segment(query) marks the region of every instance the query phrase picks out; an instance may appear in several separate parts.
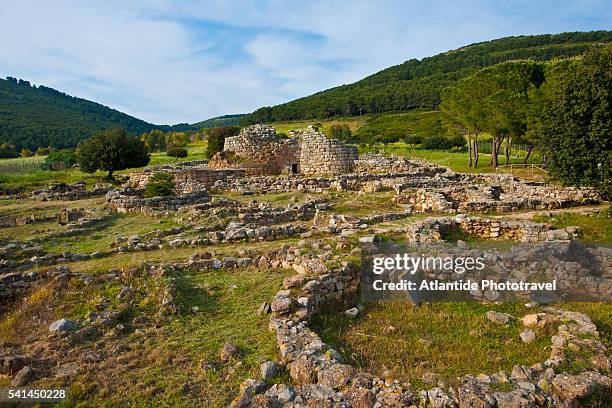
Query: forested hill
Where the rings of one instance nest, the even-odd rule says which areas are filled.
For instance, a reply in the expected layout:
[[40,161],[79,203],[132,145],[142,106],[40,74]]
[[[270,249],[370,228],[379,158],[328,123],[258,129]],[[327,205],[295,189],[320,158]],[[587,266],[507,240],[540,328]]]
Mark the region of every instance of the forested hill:
[[198,129],[205,128],[211,128],[229,126],[234,125],[238,125],[240,120],[245,114],[233,114],[231,115],[226,115],[212,118],[199,122],[192,124],[191,126]]
[[436,108],[440,102],[440,92],[443,88],[483,67],[493,65],[507,60],[522,59],[548,60],[559,57],[569,57],[581,54],[595,44],[612,41],[612,31],[593,31],[531,36],[508,37],[467,46],[420,60],[412,59],[400,64],[383,70],[354,83],[333,88],[277,106],[261,108],[241,119],[243,125],[254,123],[301,119],[322,119],[337,116],[349,116],[406,110],[417,108]]
[[123,127],[130,133],[138,134],[149,131],[156,126],[100,104],[68,95],[51,88],[43,86],[33,86],[27,81],[8,77],[6,80],[0,78],[0,144],[7,143],[14,145],[19,149],[23,147],[34,149],[41,146],[68,147],[74,147],[81,140],[86,138],[96,131],[112,127]]

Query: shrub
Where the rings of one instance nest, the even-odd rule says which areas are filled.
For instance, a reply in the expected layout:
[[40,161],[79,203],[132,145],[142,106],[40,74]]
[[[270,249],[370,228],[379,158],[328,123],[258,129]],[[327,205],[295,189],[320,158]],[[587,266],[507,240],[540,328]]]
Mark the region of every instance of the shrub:
[[339,140],[347,142],[352,140],[352,134],[350,129],[347,124],[336,124],[331,126],[329,133],[330,138],[335,139],[339,139]]
[[33,156],[33,152],[30,150],[26,148],[22,148],[20,152],[21,157],[29,157]]
[[43,163],[43,168],[49,170],[56,170],[68,168],[72,167],[77,161],[77,158],[74,150],[70,149],[65,149],[63,150],[53,151],[48,154]]
[[432,136],[427,138],[423,140],[422,146],[424,149],[433,150],[447,150],[452,149],[453,145],[452,141],[448,138],[440,135],[435,135],[437,136]]
[[173,175],[167,172],[155,172],[149,179],[145,188],[145,197],[171,196],[175,194],[174,190],[175,188],[174,178]]
[[188,152],[185,148],[177,147],[173,147],[175,148],[171,148],[166,152],[168,156],[178,158],[182,158],[187,157],[188,153]]
[[36,151],[36,155],[39,156],[46,156],[50,154],[52,150],[50,147],[45,148],[43,147],[39,147]]
[[0,158],[17,158],[18,156],[14,146],[5,143],[5,144],[0,145]]
[[211,129],[209,134],[206,155],[209,159],[217,153],[223,150],[225,139],[227,137],[236,136],[239,132],[239,128],[236,126],[228,126],[224,127]]
[[457,147],[462,148],[466,146],[466,142],[465,138],[461,135],[455,135],[449,138],[449,139],[452,144],[453,147]]
[[423,143],[423,139],[421,136],[414,134],[413,134],[406,136],[406,138],[404,140],[405,143],[409,145],[419,145]]
[[82,171],[88,173],[93,173],[97,170],[108,171],[108,178],[112,180],[114,171],[145,166],[149,162],[150,158],[148,151],[143,142],[138,138],[129,136],[125,130],[120,128],[113,128],[95,134],[80,144],[77,150],[77,160]]

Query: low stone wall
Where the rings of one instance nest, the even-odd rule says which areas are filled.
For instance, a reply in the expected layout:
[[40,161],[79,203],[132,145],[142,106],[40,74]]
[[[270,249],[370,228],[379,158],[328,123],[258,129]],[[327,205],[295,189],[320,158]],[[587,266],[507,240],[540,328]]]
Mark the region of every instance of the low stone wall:
[[444,236],[454,230],[458,230],[486,239],[493,239],[512,240],[522,242],[534,242],[552,240],[566,240],[576,238],[579,232],[578,227],[569,227],[557,230],[552,230],[546,225],[526,221],[497,219],[476,217],[466,217],[461,215],[456,217],[436,218],[430,218],[413,223],[408,227],[406,236],[409,243],[429,243],[444,240]]
[[26,225],[28,224],[49,222],[55,220],[57,216],[55,215],[41,215],[33,214],[29,216],[22,216],[14,217],[8,216],[4,217],[0,217],[0,228],[7,228]]
[[46,188],[34,190],[31,193],[31,197],[35,198],[41,201],[61,200],[70,201],[78,200],[95,197],[99,197],[103,196],[112,189],[112,185],[95,185],[91,190],[87,190],[85,182],[78,182],[73,184],[56,184]]
[[474,177],[467,175],[460,175],[456,180],[450,179],[445,183],[420,186],[416,189],[404,185],[399,188],[398,194],[394,199],[397,204],[409,204],[415,212],[455,212],[464,213],[487,212],[510,212],[522,210],[538,210],[567,208],[582,205],[595,204],[601,202],[601,197],[596,191],[590,188],[560,187],[537,185],[526,183],[513,179],[499,177],[491,178],[486,182],[504,182],[499,184],[480,184],[484,181],[482,176]]
[[221,170],[211,169],[200,164],[189,166],[185,166],[181,164],[176,166],[163,166],[146,169],[143,171],[130,173],[130,178],[123,186],[138,189],[145,189],[149,179],[154,173],[162,171],[170,173],[174,176],[177,194],[191,193],[207,189],[219,181],[225,181],[229,179],[244,177],[246,173],[244,170],[236,169],[227,169]]
[[[284,289],[278,291],[271,303],[262,305],[260,311],[271,310],[270,329],[275,332],[282,366],[286,366],[293,384],[267,384],[263,379],[248,379],[241,384],[240,393],[232,403],[231,407],[308,406],[333,406],[360,407],[383,406],[446,407],[450,408],[479,406],[503,408],[537,406],[562,407],[577,406],[577,399],[612,386],[612,379],[604,374],[612,367],[606,348],[599,340],[584,341],[585,336],[595,340],[600,336],[594,323],[584,314],[548,308],[542,313],[527,315],[521,318],[525,334],[532,328],[561,323],[551,339],[552,346],[549,358],[531,366],[515,365],[510,374],[502,371],[492,374],[466,375],[457,379],[458,383],[450,387],[440,385],[416,393],[411,386],[389,378],[379,378],[367,372],[361,372],[343,361],[342,356],[323,341],[309,326],[310,317],[328,303],[354,304],[359,284],[359,270],[354,265],[344,262],[341,266],[330,270],[325,267],[307,271],[292,266],[298,273],[283,282]],[[580,350],[593,356],[587,369],[575,374],[557,373],[553,368],[561,365],[567,358],[566,349]],[[287,267],[292,265],[294,254],[291,250],[277,255],[277,265]],[[495,384],[504,384],[508,390],[502,391],[494,389]],[[216,260],[217,267],[222,267],[227,261]],[[516,319],[512,315],[500,314],[507,319]],[[234,260],[230,260],[230,265],[239,264]],[[250,265],[261,265],[251,260]],[[357,308],[348,311],[359,313]],[[196,266],[200,260],[192,260]]]
[[163,215],[164,212],[175,211],[185,206],[209,202],[210,198],[206,191],[200,191],[176,196],[156,197],[144,198],[142,190],[124,189],[122,191],[116,190],[110,191],[106,196],[107,203],[119,213],[139,212],[153,216]]
[[362,154],[354,163],[354,171],[358,172],[373,173],[383,173],[418,172],[430,176],[437,174],[452,172],[446,167],[415,159],[410,159],[400,156],[384,156],[380,154],[370,154]]

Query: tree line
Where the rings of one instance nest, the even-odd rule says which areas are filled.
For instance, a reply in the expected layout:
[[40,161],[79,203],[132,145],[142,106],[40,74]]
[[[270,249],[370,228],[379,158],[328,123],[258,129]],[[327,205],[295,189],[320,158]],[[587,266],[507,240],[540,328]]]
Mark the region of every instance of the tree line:
[[352,84],[340,86],[283,104],[271,107],[263,107],[240,119],[242,125],[304,119],[322,119],[344,116],[354,116],[394,111],[401,111],[422,108],[437,108],[441,101],[441,91],[458,80],[474,73],[483,67],[495,65],[508,60],[525,59],[544,61],[562,57],[570,57],[582,54],[595,44],[605,42],[612,42],[612,31],[595,31],[532,36],[509,37],[475,44],[420,60],[412,59],[398,65],[388,68]]
[[606,192],[610,192],[612,160],[612,44],[592,47],[584,56],[547,62],[539,62],[530,60],[505,62],[479,71],[459,81],[454,85],[443,90],[440,108],[453,120],[456,128],[464,134],[468,141],[469,165],[475,167],[479,164],[479,138],[486,132],[492,139],[490,162],[491,167],[498,167],[500,150],[504,145],[505,161],[508,165],[512,143],[521,143],[539,147],[551,174],[566,184],[579,185],[594,185]]

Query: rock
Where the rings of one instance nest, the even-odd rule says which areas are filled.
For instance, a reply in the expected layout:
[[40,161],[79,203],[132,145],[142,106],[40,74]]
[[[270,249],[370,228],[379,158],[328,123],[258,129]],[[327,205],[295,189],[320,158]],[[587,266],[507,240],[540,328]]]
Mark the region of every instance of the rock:
[[258,309],[258,315],[260,315],[267,314],[271,312],[271,305],[267,302],[263,302]]
[[368,243],[375,243],[377,237],[374,235],[370,235],[372,236],[366,236],[359,238],[359,243],[365,244]]
[[317,375],[318,383],[324,386],[327,386],[333,389],[337,389],[341,388],[349,383],[355,374],[355,370],[352,366],[345,364],[334,364],[329,367],[318,371]]
[[34,377],[34,372],[29,366],[25,366],[17,373],[13,379],[10,384],[13,387],[21,387],[29,383]]
[[487,319],[492,322],[498,324],[507,324],[511,321],[515,319],[515,317],[509,314],[501,312],[493,311],[488,311],[486,314]]
[[523,325],[527,327],[535,327],[537,326],[540,319],[540,315],[538,314],[531,314],[523,317],[522,320]]
[[526,343],[530,343],[535,340],[536,336],[534,331],[532,330],[524,330],[524,331],[520,333],[520,337],[523,342]]
[[304,357],[295,360],[288,365],[290,375],[293,380],[299,384],[311,384],[315,383],[317,377],[314,363],[310,360]]
[[292,305],[293,301],[290,297],[281,296],[277,296],[271,303],[271,311],[276,315],[283,315],[288,314],[291,310]]
[[246,408],[252,406],[253,398],[255,395],[260,393],[265,390],[266,386],[265,382],[260,380],[252,379],[247,379],[240,385],[240,389],[239,394],[231,403],[230,407],[237,408]]
[[272,380],[276,375],[278,371],[278,366],[275,362],[271,361],[266,361],[261,365],[260,369],[261,373],[261,377],[263,380],[268,382]]
[[429,390],[425,394],[430,405],[434,408],[452,408],[456,407],[456,403],[446,394],[444,392],[441,388],[436,387]]
[[581,399],[587,397],[595,392],[600,388],[606,389],[612,387],[612,379],[609,377],[593,371],[586,371],[576,375],[564,374],[560,374],[555,376],[552,380],[552,391],[566,400]]
[[354,308],[349,309],[344,312],[345,315],[350,318],[355,318],[358,316],[359,312],[358,308],[354,307]]
[[14,374],[23,368],[27,364],[27,360],[25,356],[15,355],[13,356],[8,356],[0,357],[0,374]]
[[222,362],[227,362],[231,359],[237,356],[239,352],[238,348],[233,344],[231,343],[225,343],[220,352],[220,357]]
[[275,384],[264,394],[269,397],[274,398],[281,404],[286,404],[294,400],[296,396],[295,390],[293,387],[282,384]]
[[62,332],[73,331],[77,329],[79,325],[75,322],[71,320],[64,318],[63,318],[52,323],[49,327],[49,331],[52,333],[58,333]]

